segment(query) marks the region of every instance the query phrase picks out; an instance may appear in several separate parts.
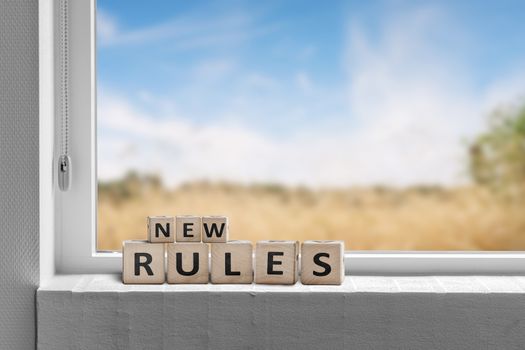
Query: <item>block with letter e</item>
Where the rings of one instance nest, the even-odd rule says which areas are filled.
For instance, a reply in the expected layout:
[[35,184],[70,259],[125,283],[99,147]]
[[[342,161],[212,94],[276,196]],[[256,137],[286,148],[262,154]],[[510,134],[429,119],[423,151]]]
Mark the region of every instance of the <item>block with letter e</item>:
[[253,249],[250,241],[233,240],[226,243],[221,243],[211,244],[211,282],[217,284],[223,283],[236,284],[249,284],[253,282]]
[[149,216],[147,219],[148,241],[152,243],[172,243],[175,239],[175,235],[174,218],[170,216]]
[[175,218],[176,224],[176,242],[201,242],[201,217],[197,216],[186,215],[182,216],[178,216]]
[[277,240],[267,240],[256,242],[255,263],[255,283],[262,284],[295,284],[298,279],[298,264],[299,244],[297,241]]
[[316,284],[327,285],[338,285],[342,284],[345,276],[344,259],[344,241],[325,241],[311,240],[303,242],[301,250],[301,283],[308,285]]
[[228,218],[224,216],[203,216],[202,219],[202,242],[209,243],[226,243],[228,240]]
[[151,244],[146,241],[123,241],[123,270],[122,279],[124,284],[161,284],[165,282],[165,271],[164,264],[165,256],[164,244]]

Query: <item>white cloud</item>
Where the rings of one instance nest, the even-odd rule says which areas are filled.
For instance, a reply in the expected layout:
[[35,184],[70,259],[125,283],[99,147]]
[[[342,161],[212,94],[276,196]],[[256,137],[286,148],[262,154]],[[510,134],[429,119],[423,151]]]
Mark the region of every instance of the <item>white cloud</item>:
[[513,70],[508,76],[503,77],[500,81],[496,82],[487,89],[482,102],[484,110],[490,110],[497,106],[503,105],[501,106],[513,105],[517,103],[523,103],[525,100],[525,68],[518,68]]
[[105,44],[114,40],[118,33],[118,25],[115,18],[113,18],[110,14],[103,10],[99,9],[97,11],[96,30],[97,28],[97,37],[99,44]]
[[[247,182],[276,182],[317,186],[336,186],[382,184],[403,186],[418,183],[450,185],[465,181],[466,150],[463,141],[483,129],[486,113],[525,87],[515,79],[495,82],[480,92],[471,85],[467,61],[457,65],[453,56],[441,51],[442,46],[432,44],[436,28],[447,24],[441,14],[425,8],[403,17],[388,20],[380,32],[380,39],[373,38],[356,25],[351,28],[345,60],[348,77],[346,100],[348,105],[345,127],[318,128],[302,125],[285,136],[273,136],[239,123],[221,122],[200,124],[174,112],[163,118],[142,112],[129,100],[105,94],[99,106],[99,174],[101,178],[120,177],[130,168],[146,172],[159,172],[170,186],[188,180],[207,178]],[[310,94],[305,98],[305,107],[314,96],[315,85],[305,71],[296,75],[295,85]],[[233,68],[228,61],[200,65],[203,75],[209,70],[224,74]],[[254,83],[272,87],[280,79],[254,74]],[[454,47],[462,46],[452,38],[441,38]],[[228,110],[228,116],[243,112]],[[241,115],[226,120],[243,120]],[[254,111],[264,106],[252,105]],[[105,30],[112,35],[112,26]],[[290,106],[290,115],[297,106]]]
[[360,146],[354,162],[361,179],[374,182],[404,185],[415,183],[431,183],[448,184],[460,181],[465,165],[464,157],[465,151],[462,138],[467,137],[477,130],[483,121],[476,97],[468,84],[468,71],[458,72],[455,67],[447,62],[447,56],[430,42],[437,14],[425,9],[386,23],[379,45],[357,27],[352,27],[347,56],[347,69],[350,80],[348,88],[348,99],[352,115],[357,117],[360,125],[353,137]]
[[202,61],[197,64],[193,72],[194,78],[200,82],[205,81],[216,82],[231,74],[236,67],[234,60],[222,58],[223,59],[211,59]]
[[[235,127],[214,125],[200,126],[176,117],[167,119],[157,120],[151,116],[139,112],[127,101],[109,97],[99,105],[99,128],[100,132],[99,143],[99,177],[104,178],[121,177],[129,168],[145,172],[159,172],[168,183],[173,184],[196,178],[239,178],[248,179],[255,174],[251,169],[243,169],[242,164],[253,163],[254,158],[271,150],[272,145],[255,133]],[[123,150],[134,149],[133,153],[123,158]]]
[[296,83],[300,90],[301,91],[305,94],[311,94],[313,90],[314,85],[308,73],[304,72],[300,72],[296,74]]

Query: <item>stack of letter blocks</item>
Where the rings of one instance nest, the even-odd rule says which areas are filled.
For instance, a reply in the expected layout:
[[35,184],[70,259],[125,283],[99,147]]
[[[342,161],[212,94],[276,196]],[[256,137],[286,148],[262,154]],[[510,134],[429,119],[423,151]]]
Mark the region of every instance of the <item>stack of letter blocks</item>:
[[254,259],[251,241],[228,240],[228,218],[223,216],[179,216],[175,217],[157,216],[147,218],[148,234],[148,241],[124,241],[123,246],[123,282],[127,284],[160,284],[166,282],[176,284],[208,283],[211,275],[211,282],[215,284],[250,284],[254,281],[260,284],[293,284],[297,282],[300,270],[302,284],[342,284],[344,277],[344,243],[340,241],[306,241],[302,243],[300,256],[299,252],[299,242],[286,240],[257,241]]

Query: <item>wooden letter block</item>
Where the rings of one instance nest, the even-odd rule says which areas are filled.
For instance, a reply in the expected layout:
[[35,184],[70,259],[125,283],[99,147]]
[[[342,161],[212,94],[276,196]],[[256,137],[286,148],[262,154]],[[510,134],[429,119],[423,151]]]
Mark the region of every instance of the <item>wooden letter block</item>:
[[201,242],[201,218],[197,216],[191,216],[176,216],[176,242]]
[[167,216],[156,216],[147,218],[148,236],[148,241],[152,243],[170,243],[174,242],[175,238],[174,223],[174,218]]
[[168,254],[167,269],[167,277],[168,283],[177,284],[187,284],[208,283],[209,279],[209,269],[208,265],[209,259],[209,255],[208,245],[204,243],[197,243],[190,242],[186,243],[175,243],[167,245]]
[[296,284],[298,277],[298,265],[299,243],[296,241],[280,241],[273,240],[269,241],[259,241],[256,243],[255,264],[255,283],[262,284]]
[[124,284],[161,284],[165,282],[165,269],[164,265],[165,255],[164,257],[165,248],[164,244],[151,244],[146,241],[123,241],[123,270],[122,279]]
[[338,285],[342,284],[345,275],[344,260],[344,241],[306,241],[302,243],[301,258],[301,283],[308,285],[316,284],[329,285]]
[[224,216],[206,216],[202,218],[202,241],[206,243],[226,243],[228,240],[228,218]]
[[234,284],[249,284],[253,282],[253,260],[252,255],[253,253],[251,241],[230,241],[227,243],[217,243],[211,245],[211,282],[217,284],[225,283]]

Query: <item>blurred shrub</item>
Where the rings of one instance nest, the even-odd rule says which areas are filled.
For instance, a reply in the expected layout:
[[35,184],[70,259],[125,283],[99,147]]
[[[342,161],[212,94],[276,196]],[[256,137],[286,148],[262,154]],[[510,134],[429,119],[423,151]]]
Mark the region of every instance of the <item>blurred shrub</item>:
[[98,193],[99,197],[105,198],[115,203],[119,203],[128,200],[142,196],[148,192],[163,190],[163,185],[160,176],[155,174],[139,174],[136,172],[130,171],[123,178],[110,181],[99,181],[98,186]]
[[469,169],[472,177],[476,183],[486,186],[497,192],[513,198],[522,197],[525,193],[525,104],[516,107],[497,110],[491,116],[488,131],[478,136],[470,146]]

